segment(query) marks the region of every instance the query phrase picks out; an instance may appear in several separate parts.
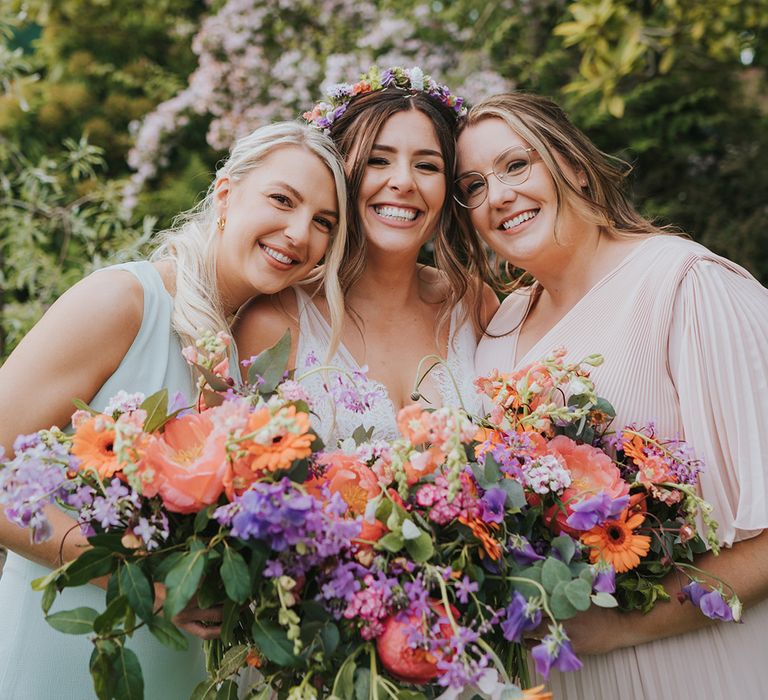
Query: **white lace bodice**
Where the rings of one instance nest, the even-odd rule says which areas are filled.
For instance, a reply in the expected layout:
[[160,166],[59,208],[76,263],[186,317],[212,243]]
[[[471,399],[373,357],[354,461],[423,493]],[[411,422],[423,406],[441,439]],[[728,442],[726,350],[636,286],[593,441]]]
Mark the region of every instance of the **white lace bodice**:
[[[335,446],[338,440],[351,436],[355,429],[362,425],[366,429],[373,428],[373,438],[383,440],[394,439],[398,434],[395,408],[382,383],[371,381],[380,390],[384,397],[375,401],[370,410],[360,413],[335,405],[323,383],[329,378],[318,372],[301,381],[314,401],[313,427],[328,446]],[[443,366],[433,369],[443,406],[463,406],[471,413],[480,413],[480,398],[473,387],[476,340],[472,324],[468,321],[460,323],[462,309],[458,305],[451,313],[448,345],[445,358],[449,372]],[[329,345],[331,332],[330,326],[306,292],[296,286],[299,326],[296,361],[297,376],[304,373],[312,356],[322,360]],[[359,370],[360,366],[344,345],[340,344],[330,364],[351,371]]]

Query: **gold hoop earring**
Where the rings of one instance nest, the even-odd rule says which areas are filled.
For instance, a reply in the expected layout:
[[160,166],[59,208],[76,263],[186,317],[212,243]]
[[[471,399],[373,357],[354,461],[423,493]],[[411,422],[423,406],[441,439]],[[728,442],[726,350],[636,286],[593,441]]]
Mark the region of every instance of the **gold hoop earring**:
[[217,229],[219,232],[223,232],[225,226],[226,220],[223,216],[219,216],[216,220],[216,225]]

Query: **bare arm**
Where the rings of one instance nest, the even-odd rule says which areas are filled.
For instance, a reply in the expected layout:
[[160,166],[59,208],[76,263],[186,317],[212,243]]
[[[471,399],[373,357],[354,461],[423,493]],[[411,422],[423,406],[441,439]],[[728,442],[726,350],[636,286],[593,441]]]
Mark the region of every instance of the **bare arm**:
[[[126,271],[107,271],[94,274],[81,281],[59,298],[41,320],[22,341],[0,369],[0,443],[9,455],[15,436],[54,426],[65,427],[74,409],[72,398],[90,401],[117,367],[128,350],[140,327],[143,314],[143,290],[137,279]],[[28,532],[10,523],[0,511],[0,543],[12,550],[39,563],[52,567],[76,557],[85,541],[76,527],[73,531],[74,521],[52,506],[49,513],[53,527],[53,537],[45,543],[32,546]],[[58,554],[62,546],[62,559]]]
[[[685,633],[711,625],[735,624],[707,619],[690,601],[682,604],[677,600],[676,595],[682,586],[687,583],[687,578],[673,574],[664,580],[664,585],[671,598],[670,602],[658,602],[648,614],[638,612],[626,613],[594,607],[565,624],[577,653],[590,654],[606,653],[615,650]],[[734,588],[745,608],[745,617],[749,617],[749,608],[768,597],[768,532],[764,531],[756,537],[736,543],[732,548],[722,550],[719,556],[705,554],[697,559],[696,566],[722,579]]]

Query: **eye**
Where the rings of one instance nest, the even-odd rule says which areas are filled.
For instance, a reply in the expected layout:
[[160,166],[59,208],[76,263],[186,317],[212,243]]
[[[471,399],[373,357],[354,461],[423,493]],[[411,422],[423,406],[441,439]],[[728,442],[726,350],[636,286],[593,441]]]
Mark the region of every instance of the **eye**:
[[507,162],[505,169],[506,174],[516,174],[524,170],[528,165],[528,161],[524,159],[518,158],[514,158]]
[[370,156],[367,162],[368,166],[381,167],[388,165],[389,161],[385,158],[381,156]]
[[416,167],[419,169],[429,172],[436,172],[434,173],[442,172],[442,168],[434,162],[425,161],[417,164]]
[[289,208],[293,208],[293,201],[287,195],[277,192],[268,195],[269,198],[278,204],[283,207]]
[[473,176],[471,177],[466,177],[461,179],[458,184],[460,190],[467,196],[474,196],[481,193],[485,187],[485,179],[480,176]]
[[325,217],[321,216],[317,216],[313,219],[317,225],[327,233],[331,233],[335,227],[335,222]]

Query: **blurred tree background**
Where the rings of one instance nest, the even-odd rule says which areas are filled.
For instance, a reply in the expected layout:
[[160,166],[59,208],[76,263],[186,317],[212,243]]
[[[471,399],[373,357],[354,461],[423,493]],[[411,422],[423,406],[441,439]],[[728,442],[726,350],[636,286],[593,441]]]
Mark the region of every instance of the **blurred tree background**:
[[0,0],[0,359],[6,355],[48,304],[85,272],[114,260],[139,255],[177,212],[191,206],[210,180],[215,164],[236,136],[270,120],[294,117],[315,103],[324,85],[354,79],[369,63],[418,65],[471,100],[506,89],[524,89],[555,97],[602,148],[635,164],[630,186],[641,211],[663,223],[672,223],[768,282],[768,123],[768,0],[499,0],[437,0],[420,4],[395,0],[27,0]]

